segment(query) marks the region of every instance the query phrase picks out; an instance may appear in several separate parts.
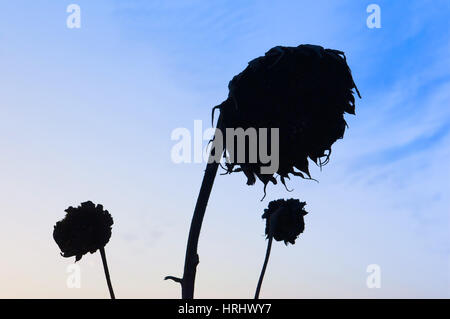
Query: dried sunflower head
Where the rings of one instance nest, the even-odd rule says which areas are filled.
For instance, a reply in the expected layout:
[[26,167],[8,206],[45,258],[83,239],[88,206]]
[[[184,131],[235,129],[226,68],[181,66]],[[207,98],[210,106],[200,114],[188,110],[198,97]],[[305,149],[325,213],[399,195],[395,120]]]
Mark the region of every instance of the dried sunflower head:
[[[259,132],[259,128],[275,128],[279,128],[279,164],[276,172],[280,177],[283,184],[290,174],[306,178],[311,178],[308,167],[308,157],[321,166],[328,162],[332,144],[343,136],[347,125],[343,113],[355,114],[355,101],[353,89],[359,94],[343,52],[312,45],[301,45],[297,47],[288,47],[278,46],[271,49],[263,56],[252,60],[244,71],[237,75],[229,82],[229,98],[219,106],[223,122],[222,126],[226,128],[243,129],[254,128]],[[247,185],[253,185],[258,177],[266,187],[268,182],[277,183],[274,174],[261,174],[261,167],[268,165],[261,160],[258,150],[258,161],[251,163],[246,156],[246,162],[227,161],[226,166],[227,172],[241,171],[247,176]],[[271,149],[269,136],[266,149]],[[227,150],[236,155],[237,149]],[[258,133],[258,149],[260,144]],[[249,150],[246,146],[246,155]]]
[[295,241],[300,234],[304,231],[305,224],[304,223],[304,216],[308,213],[304,209],[306,202],[301,202],[297,199],[287,199],[289,200],[279,199],[270,202],[267,209],[265,209],[262,218],[266,220],[266,224],[265,233],[268,238],[271,234],[276,241],[284,241],[287,246],[287,243],[295,244]]
[[54,226],[53,237],[62,252],[61,255],[64,257],[69,257],[76,256],[76,261],[80,260],[85,253],[93,253],[102,248],[107,244],[111,236],[111,228],[113,224],[113,219],[107,210],[104,210],[101,204],[96,205],[90,201],[88,201],[75,208],[71,206],[65,210],[66,216]]

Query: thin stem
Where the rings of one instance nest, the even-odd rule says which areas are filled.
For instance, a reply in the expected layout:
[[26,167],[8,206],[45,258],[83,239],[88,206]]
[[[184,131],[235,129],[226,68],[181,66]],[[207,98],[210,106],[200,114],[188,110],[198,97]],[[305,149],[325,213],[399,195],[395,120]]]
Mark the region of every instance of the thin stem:
[[100,248],[100,251],[104,269],[105,275],[107,282],[108,288],[110,293],[111,299],[115,299],[115,297],[111,282],[110,276],[107,264],[106,256],[104,248]]
[[[209,154],[210,159],[207,164],[199,194],[194,211],[191,223],[187,245],[183,277],[181,281],[182,291],[182,299],[194,299],[194,290],[196,271],[197,266],[199,262],[199,257],[197,251],[199,237],[204,216],[219,164],[216,160],[211,160],[213,155]],[[217,145],[214,138],[211,150],[214,150],[214,154],[222,153],[223,149],[216,149]],[[217,129],[222,130],[222,115],[219,115],[217,126]]]
[[266,254],[263,266],[259,279],[255,295],[255,299],[259,299],[260,290],[261,288],[265,273],[269,259],[270,255],[273,238],[273,237],[274,236],[270,235],[268,240],[268,244],[266,252]]

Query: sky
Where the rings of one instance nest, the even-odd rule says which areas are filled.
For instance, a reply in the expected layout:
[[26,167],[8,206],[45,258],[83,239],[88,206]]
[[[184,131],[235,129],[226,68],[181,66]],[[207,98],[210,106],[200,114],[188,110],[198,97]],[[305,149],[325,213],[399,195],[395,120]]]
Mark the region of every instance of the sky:
[[[307,202],[306,230],[292,247],[275,241],[260,298],[450,298],[450,184],[450,31],[448,21],[450,4],[447,0],[411,1],[250,1],[179,1],[109,0],[33,1],[15,0],[0,3],[0,237],[0,298],[109,298],[99,253],[86,255],[78,264],[80,270],[81,288],[69,288],[67,284],[74,258],[64,259],[52,237],[53,225],[64,216],[64,209],[88,200],[105,205],[114,218],[112,237],[106,248],[113,285],[117,298],[180,298],[180,285],[162,279],[167,275],[182,276],[188,228],[205,167],[204,163],[176,164],[171,160],[172,130],[182,127],[193,131],[194,120],[202,120],[204,130],[210,127],[211,108],[226,99],[228,81],[244,69],[249,61],[277,45],[295,46],[308,43],[344,51],[363,99],[357,100],[356,116],[346,115],[349,126],[344,138],[334,144],[330,163],[321,170],[311,165],[311,173],[320,183],[291,178],[287,185],[294,191],[288,193],[282,185],[270,185],[262,203],[263,185],[247,186],[244,174],[217,175],[199,242],[200,263],[198,268],[195,295],[199,298],[253,298],[266,247],[262,214],[270,200],[295,197]],[[66,8],[72,3],[81,7],[81,28],[68,29]],[[381,28],[367,28],[369,4],[377,4],[381,10]],[[367,287],[368,265],[379,265],[380,288]]]

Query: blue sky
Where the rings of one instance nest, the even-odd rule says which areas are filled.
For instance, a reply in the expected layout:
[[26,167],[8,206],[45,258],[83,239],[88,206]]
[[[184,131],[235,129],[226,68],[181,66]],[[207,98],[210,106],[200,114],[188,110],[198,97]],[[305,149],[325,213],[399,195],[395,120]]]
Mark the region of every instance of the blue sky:
[[[211,108],[226,99],[228,81],[245,67],[247,62],[276,45],[316,44],[344,51],[363,99],[357,102],[357,116],[346,116],[350,127],[344,138],[334,145],[331,161],[322,171],[313,167],[312,174],[321,183],[292,179],[288,185],[295,190],[289,194],[282,186],[268,186],[268,197],[261,203],[262,185],[246,186],[243,174],[217,177],[204,224],[199,249],[201,261],[198,271],[196,296],[248,298],[253,295],[265,252],[264,225],[260,215],[271,199],[296,197],[307,202],[306,230],[295,246],[275,244],[260,297],[287,298],[324,297],[450,297],[449,189],[450,121],[450,42],[448,23],[449,1],[126,1],[30,1],[17,0],[0,4],[0,168],[0,240],[4,258],[0,267],[0,297],[49,298],[108,297],[98,253],[82,259],[82,289],[66,288],[66,267],[74,261],[61,258],[51,235],[53,224],[63,216],[63,209],[89,199],[104,204],[116,221],[107,252],[116,296],[127,298],[178,298],[181,291],[176,284],[161,280],[166,275],[181,275],[189,223],[204,170],[204,164],[173,164],[170,157],[172,130],[181,126],[193,130],[194,120],[203,120],[205,129],[210,122]],[[81,6],[81,29],[66,28],[66,7],[73,2]],[[366,266],[380,264],[382,285],[380,289],[366,288]],[[367,29],[367,6],[372,3],[380,5],[382,29]]]

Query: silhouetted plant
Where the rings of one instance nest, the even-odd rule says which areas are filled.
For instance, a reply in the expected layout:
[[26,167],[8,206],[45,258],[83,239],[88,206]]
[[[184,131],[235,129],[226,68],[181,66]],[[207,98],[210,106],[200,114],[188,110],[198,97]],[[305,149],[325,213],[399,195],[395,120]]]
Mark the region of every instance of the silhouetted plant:
[[[223,120],[225,128],[279,128],[279,166],[277,172],[283,184],[290,174],[305,178],[305,174],[311,178],[308,166],[308,157],[321,166],[328,162],[332,144],[338,139],[342,138],[347,125],[344,116],[345,112],[355,114],[354,88],[359,95],[343,52],[310,45],[301,45],[297,47],[274,47],[263,56],[252,60],[244,71],[233,78],[229,85],[229,94],[228,103],[223,103],[218,107],[223,115]],[[261,167],[268,166],[259,160],[255,163],[226,163],[228,173],[236,171],[235,166],[247,176],[247,185],[253,185],[258,177],[266,187],[269,182],[277,183],[274,174],[260,174]],[[238,150],[236,148],[232,151],[234,155]],[[270,148],[270,138],[268,142]]]
[[[355,110],[354,88],[359,95],[343,52],[312,45],[301,45],[297,47],[286,47],[278,46],[271,49],[263,56],[252,60],[244,71],[233,78],[229,85],[229,96],[223,103],[213,108],[221,110],[217,123],[217,129],[223,132],[225,128],[256,128],[267,128],[269,133],[271,128],[279,128],[279,165],[277,171],[283,185],[290,174],[311,179],[308,167],[308,157],[321,166],[328,162],[332,144],[338,139],[342,138],[346,127],[344,112],[354,114]],[[210,159],[206,168],[202,184],[193,215],[187,246],[183,278],[166,277],[182,284],[182,298],[193,298],[196,269],[199,262],[197,251],[199,236],[204,215],[219,164],[215,159],[217,154],[225,156],[224,148],[213,137]],[[226,160],[226,173],[241,171],[246,175],[248,185],[253,185],[258,177],[264,184],[264,193],[269,182],[278,183],[274,174],[262,174],[260,169],[268,164],[262,161],[257,150],[258,158],[255,164],[247,160],[242,163],[237,163]],[[237,148],[227,152],[237,155]],[[270,137],[266,146],[270,150]]]
[[110,293],[111,299],[115,299],[108,268],[104,246],[108,243],[111,236],[111,228],[113,224],[113,219],[107,210],[104,210],[101,204],[96,205],[90,201],[88,201],[75,208],[71,206],[65,210],[66,216],[54,226],[53,237],[61,251],[61,255],[66,258],[75,256],[75,262],[79,261],[83,256],[89,252],[92,254],[99,250],[101,255],[103,265],[108,287]]
[[262,218],[266,220],[265,234],[268,241],[267,251],[255,294],[255,299],[259,298],[260,291],[270,255],[273,238],[277,241],[283,241],[287,245],[288,243],[295,244],[295,241],[304,230],[305,226],[304,221],[304,216],[308,213],[304,209],[306,202],[301,202],[297,199],[281,199],[270,202],[267,209],[265,209]]

